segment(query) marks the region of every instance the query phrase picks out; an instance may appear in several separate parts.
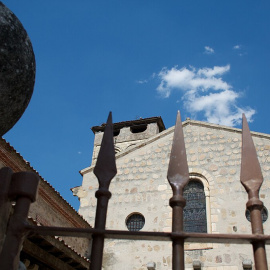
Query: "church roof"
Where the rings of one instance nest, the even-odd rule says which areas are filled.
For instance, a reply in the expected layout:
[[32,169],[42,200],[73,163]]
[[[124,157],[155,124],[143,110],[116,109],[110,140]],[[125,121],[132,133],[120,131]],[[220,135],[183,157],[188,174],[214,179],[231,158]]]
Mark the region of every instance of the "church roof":
[[[118,159],[134,151],[143,147],[148,144],[158,140],[161,138],[166,136],[174,132],[174,126],[172,127],[167,129],[163,131],[141,143],[139,143],[131,147],[124,151],[120,152],[116,155],[116,159]],[[183,128],[184,128],[189,125],[205,127],[207,128],[214,129],[223,130],[229,132],[238,133],[242,133],[242,129],[231,127],[200,121],[194,120],[187,118],[188,119],[182,122]],[[270,140],[270,135],[265,133],[253,132],[251,130],[251,135],[257,137],[268,139]],[[82,176],[83,175],[88,172],[94,169],[95,164],[92,164],[91,166],[81,170],[80,172]]]
[[49,201],[59,208],[66,206],[66,209],[62,211],[70,218],[73,216],[74,221],[78,226],[84,224],[85,227],[91,227],[85,219],[67,202],[53,186],[40,175],[38,171],[37,171],[31,166],[30,162],[26,161],[20,153],[16,151],[14,147],[8,142],[4,138],[0,137],[0,161],[2,160],[6,166],[10,167],[14,172],[25,171],[32,171],[36,173],[39,177],[41,182],[39,188],[39,192],[40,194],[43,186],[46,190],[50,192],[50,197],[53,196],[62,202],[64,206],[60,206],[59,203],[54,203],[54,199]]
[[[113,124],[114,131],[115,130],[119,130],[125,127],[131,127],[145,125],[153,123],[157,123],[157,124],[159,128],[159,132],[161,132],[165,130],[166,129],[162,119],[159,115],[159,117],[143,118],[138,119],[134,120],[119,122]],[[94,126],[90,129],[92,130],[94,134],[98,132],[103,132],[105,128],[106,124],[104,122],[102,125],[98,126]]]

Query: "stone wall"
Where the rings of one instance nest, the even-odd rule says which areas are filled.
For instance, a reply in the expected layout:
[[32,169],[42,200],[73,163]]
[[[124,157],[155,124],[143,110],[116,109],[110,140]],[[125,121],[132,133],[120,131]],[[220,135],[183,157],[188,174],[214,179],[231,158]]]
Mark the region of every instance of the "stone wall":
[[[251,233],[250,223],[245,216],[247,195],[240,182],[241,134],[240,130],[188,120],[184,125],[184,131],[190,176],[190,178],[203,182],[206,198],[207,224],[208,233],[221,233],[244,234]],[[172,196],[172,192],[166,177],[172,142],[174,127],[144,141],[143,146],[139,144],[132,148],[117,155],[117,165],[118,173],[112,181],[110,188],[112,197],[109,203],[107,222],[107,229],[127,230],[126,219],[132,213],[141,213],[145,218],[145,224],[142,231],[157,231],[166,232],[171,231],[172,213],[169,200]],[[147,262],[156,262],[156,269],[172,269],[171,248],[171,242],[107,240],[105,246],[104,263],[104,269],[137,270],[147,269]],[[252,245],[185,243],[185,257],[186,269],[193,269],[193,263],[199,261],[203,269],[216,270],[230,270],[243,269],[242,262],[246,260],[253,260]],[[94,224],[96,202],[95,193],[97,186],[97,181],[93,173],[93,166],[81,171],[83,175],[83,184],[76,191],[81,203],[79,211],[90,224]],[[270,162],[269,158],[270,142],[270,136],[253,132],[253,137],[265,180],[261,188],[260,197],[268,210],[270,206]],[[265,233],[270,234],[269,218],[264,224]]]

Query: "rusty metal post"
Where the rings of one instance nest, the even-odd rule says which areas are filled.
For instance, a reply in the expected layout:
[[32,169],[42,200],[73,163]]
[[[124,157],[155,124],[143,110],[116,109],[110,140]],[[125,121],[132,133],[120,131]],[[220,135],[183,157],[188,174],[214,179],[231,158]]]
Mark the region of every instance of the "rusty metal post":
[[9,189],[11,181],[12,174],[13,172],[10,168],[6,167],[0,170],[0,254],[3,246],[6,232],[7,225],[11,209],[11,202],[9,198]]
[[[183,196],[183,190],[185,186],[189,180],[189,174],[186,153],[181,119],[179,110],[178,111],[174,134],[167,177],[173,191],[173,196],[170,200],[170,205],[173,211],[172,232],[183,232],[183,209],[186,203],[186,202]],[[173,270],[184,270],[185,266],[184,253],[184,239],[173,239]]]
[[2,251],[0,255],[0,260],[1,270],[17,270],[19,262],[19,257],[23,242],[26,235],[25,227],[27,223],[27,218],[30,204],[36,200],[36,196],[38,188],[39,181],[39,177],[35,173],[29,172],[20,172],[13,174],[9,191],[9,195],[11,199],[16,201],[14,212],[10,219]]
[[[109,190],[109,186],[112,179],[116,174],[117,172],[115,160],[115,152],[113,138],[113,132],[112,115],[110,111],[104,132],[102,141],[101,146],[94,171],[94,173],[97,177],[99,182],[99,188],[95,195],[97,199],[96,215],[95,220],[95,229],[105,229],[106,221],[107,214],[108,202],[111,196],[111,192]],[[103,251],[104,245],[104,235],[94,234],[93,237],[91,256],[90,270],[101,270],[102,266]]]
[[[242,151],[241,168],[241,172],[240,179],[248,194],[249,199],[246,205],[250,212],[251,220],[252,234],[263,234],[263,228],[262,221],[261,212],[263,208],[263,202],[259,198],[259,191],[263,181],[263,177],[257,155],[255,147],[252,139],[248,125],[245,115],[243,113],[242,130]],[[256,270],[264,270],[268,269],[266,256],[265,245],[265,241],[252,241],[254,256]]]

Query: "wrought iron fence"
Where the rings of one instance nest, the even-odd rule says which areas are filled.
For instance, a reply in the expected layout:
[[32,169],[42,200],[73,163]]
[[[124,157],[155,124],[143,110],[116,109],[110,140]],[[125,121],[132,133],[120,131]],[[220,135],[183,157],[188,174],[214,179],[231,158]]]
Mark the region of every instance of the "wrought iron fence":
[[[94,171],[99,183],[99,188],[96,192],[97,204],[94,229],[68,228],[28,225],[27,216],[31,202],[35,201],[39,179],[34,173],[27,172],[13,173],[10,168],[1,168],[0,173],[0,264],[2,270],[18,270],[19,254],[25,238],[30,234],[58,236],[84,237],[93,239],[89,270],[101,270],[102,266],[103,251],[105,238],[116,239],[145,240],[172,241],[173,253],[173,270],[181,270],[185,269],[184,260],[184,241],[206,243],[228,243],[250,243],[253,247],[255,266],[257,270],[267,270],[267,262],[265,244],[270,244],[270,235],[264,235],[261,216],[263,205],[259,198],[259,191],[263,181],[263,177],[253,142],[245,116],[243,114],[242,149],[242,156],[240,180],[248,194],[247,208],[250,212],[252,234],[220,234],[198,233],[188,233],[183,231],[183,212],[186,202],[183,196],[183,190],[189,180],[189,174],[183,133],[180,112],[178,112],[177,117],[167,177],[173,191],[173,195],[169,202],[173,212],[172,232],[168,233],[162,232],[155,232],[108,230],[105,229],[108,204],[111,194],[109,190],[110,183],[117,172],[115,158],[115,152],[113,140],[113,128],[111,112],[109,115],[96,165]],[[15,209],[9,220],[12,201],[15,201]]]

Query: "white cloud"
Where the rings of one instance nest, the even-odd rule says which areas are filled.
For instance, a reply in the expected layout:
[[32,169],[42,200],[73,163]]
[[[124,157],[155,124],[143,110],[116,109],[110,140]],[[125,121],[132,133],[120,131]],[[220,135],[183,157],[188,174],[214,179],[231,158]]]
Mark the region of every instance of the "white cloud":
[[240,49],[240,45],[236,45],[232,48],[236,50]]
[[208,46],[206,46],[204,47],[205,51],[204,53],[209,54],[213,54],[214,53],[214,49]]
[[140,84],[144,84],[148,82],[148,80],[137,80],[136,83]]
[[156,75],[154,72],[149,78],[145,79],[136,80],[136,83],[141,84],[146,84],[147,83],[156,77]]
[[256,110],[249,108],[241,108],[237,106],[237,102],[240,97],[240,94],[233,90],[232,86],[221,78],[222,76],[230,70],[230,65],[224,66],[215,66],[212,68],[204,67],[206,68],[196,69],[193,67],[188,68],[184,67],[180,69],[176,67],[169,69],[163,68],[158,75],[160,82],[159,86],[157,87],[157,91],[165,98],[169,97],[172,91],[177,90],[181,90],[183,93],[182,99],[185,107],[191,114],[203,113],[207,121],[218,124],[230,126],[234,126],[240,123],[243,111],[245,113],[247,118],[250,122]]
[[199,69],[198,72],[199,75],[203,75],[207,77],[213,77],[218,75],[222,75],[230,70],[230,65],[225,65],[227,66],[214,66],[214,68],[207,68]]
[[222,90],[226,90],[230,89],[230,85],[224,81],[220,78],[218,76],[222,75],[230,69],[229,65],[222,67],[215,66],[214,68],[203,68],[196,71],[196,69],[192,67],[189,69],[185,67],[178,69],[175,67],[169,70],[167,68],[163,68],[158,75],[161,80],[161,82],[157,89],[158,91],[166,97],[169,97],[170,93],[174,88],[178,89],[187,90],[187,91],[193,89],[206,91],[207,89]]

